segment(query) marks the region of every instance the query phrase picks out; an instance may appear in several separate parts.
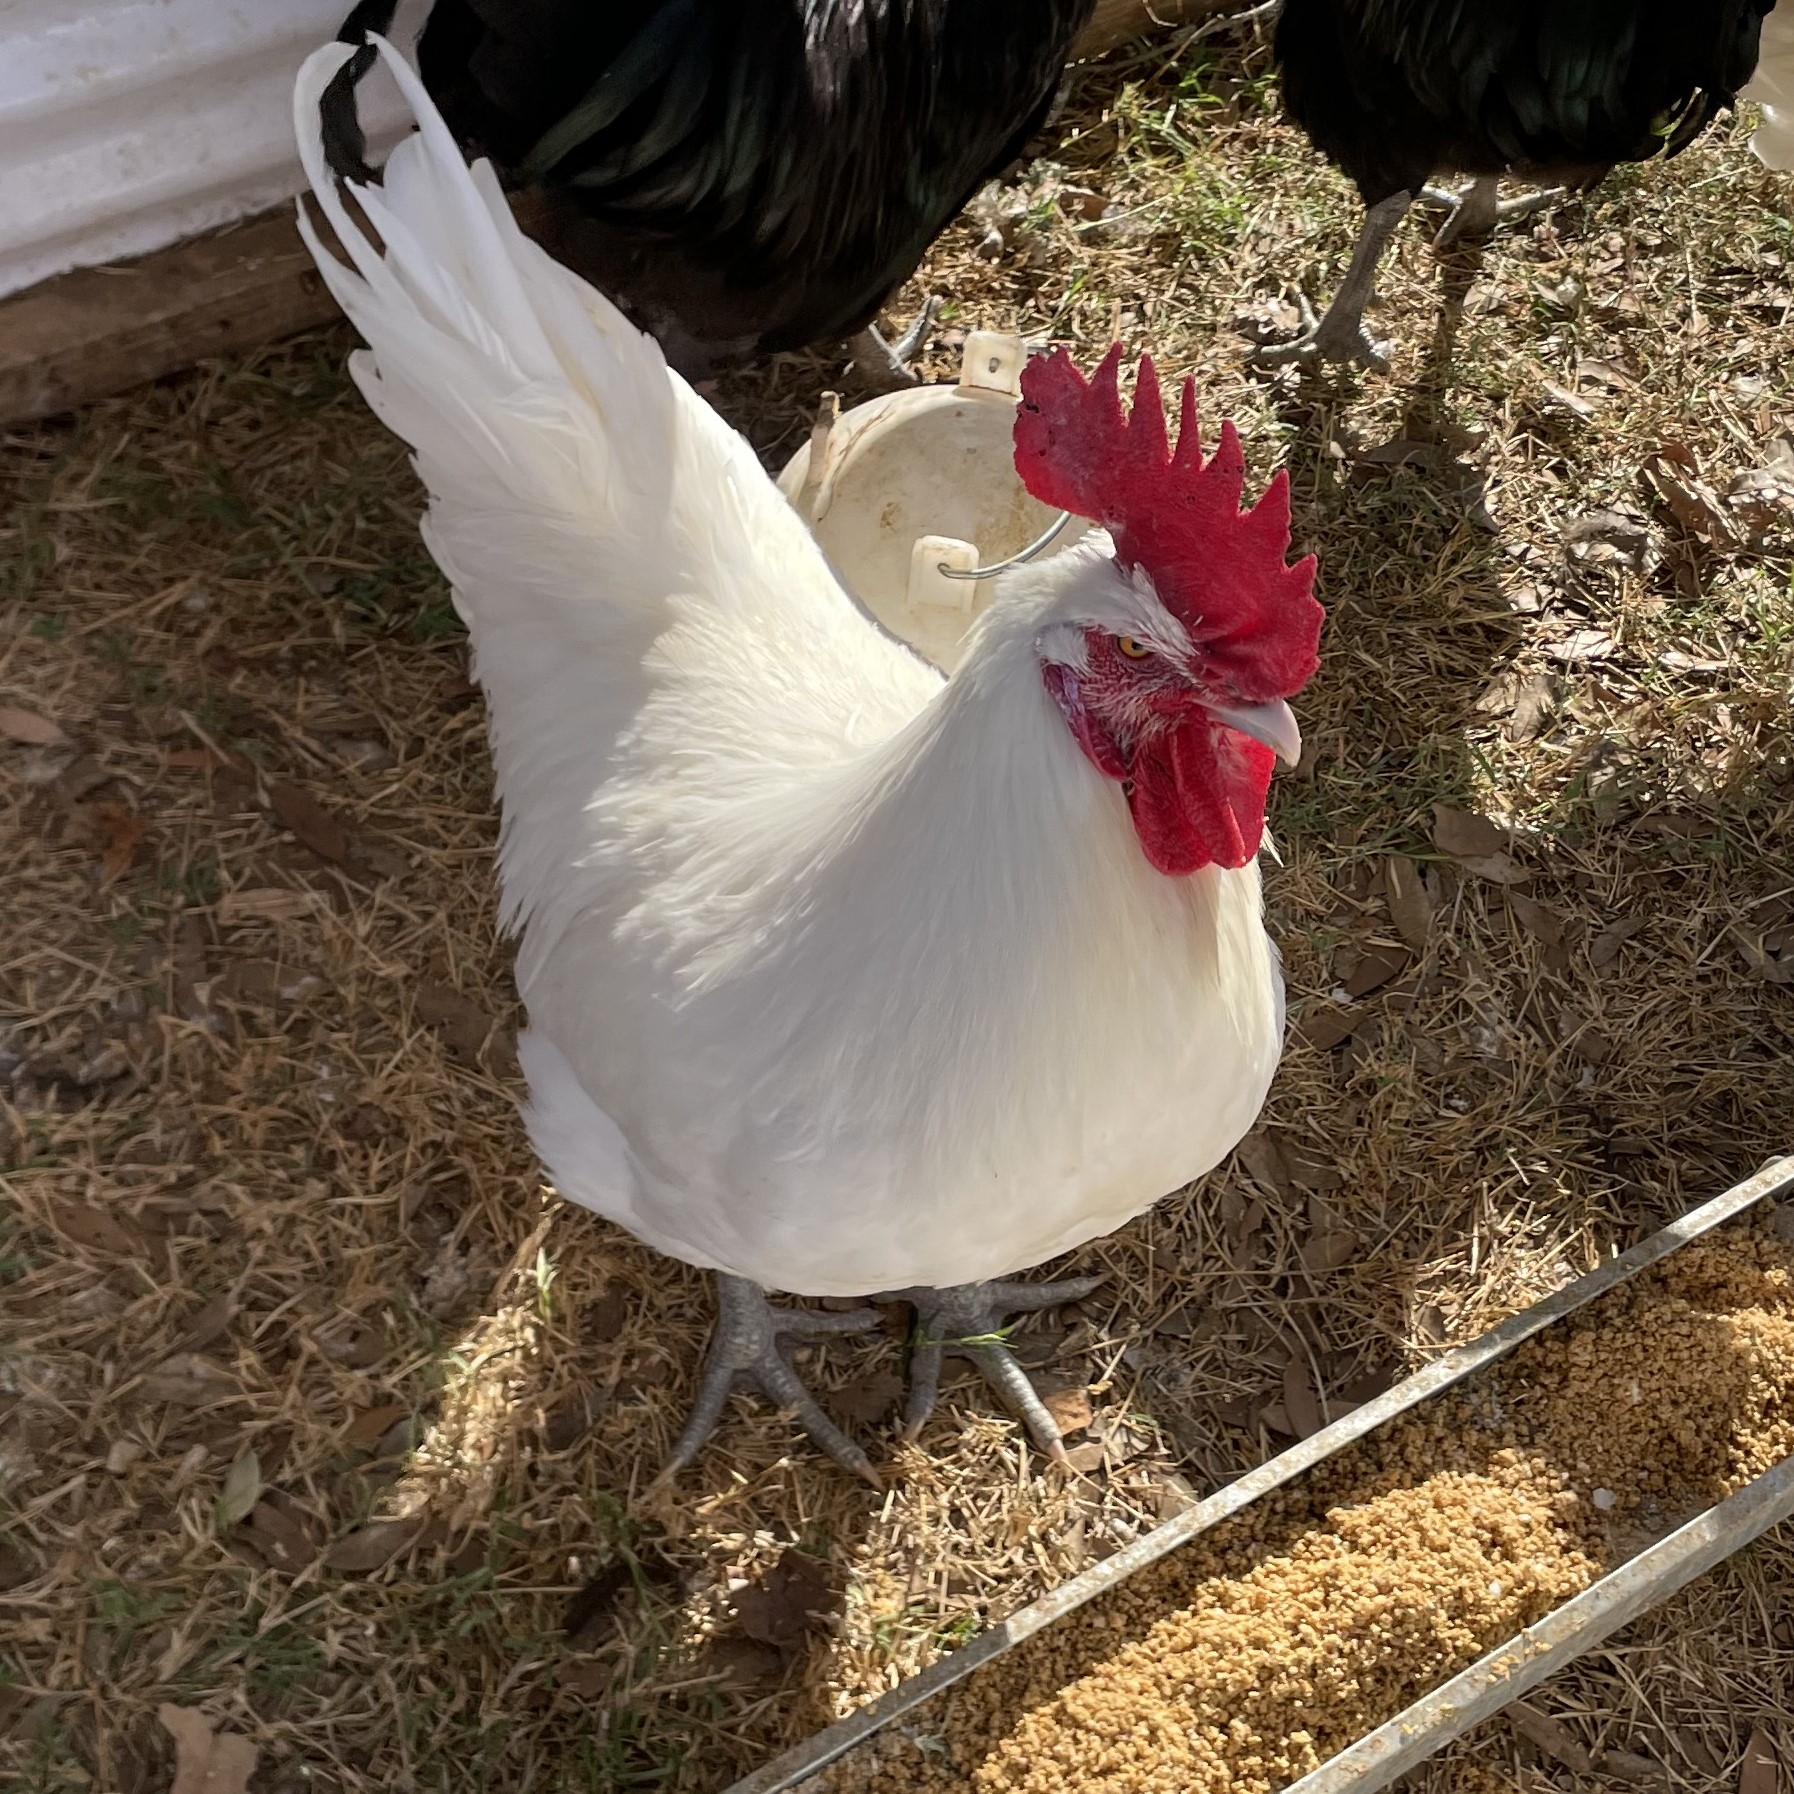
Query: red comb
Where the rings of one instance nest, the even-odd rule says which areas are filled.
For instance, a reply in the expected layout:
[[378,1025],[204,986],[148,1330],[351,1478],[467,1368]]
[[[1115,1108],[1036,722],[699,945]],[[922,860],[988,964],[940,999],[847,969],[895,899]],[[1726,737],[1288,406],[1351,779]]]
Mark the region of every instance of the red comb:
[[1140,362],[1131,417],[1124,412],[1118,386],[1123,347],[1117,342],[1088,381],[1062,348],[1025,366],[1014,434],[1015,465],[1025,487],[1041,502],[1095,520],[1110,531],[1122,565],[1144,569],[1162,602],[1211,649],[1223,649],[1244,698],[1257,703],[1294,695],[1316,670],[1323,609],[1313,598],[1314,557],[1286,565],[1290,533],[1289,479],[1281,469],[1249,512],[1240,510],[1246,468],[1236,429],[1224,420],[1215,452],[1203,461],[1193,378],[1184,381],[1176,449],[1168,441],[1158,379],[1150,356]]

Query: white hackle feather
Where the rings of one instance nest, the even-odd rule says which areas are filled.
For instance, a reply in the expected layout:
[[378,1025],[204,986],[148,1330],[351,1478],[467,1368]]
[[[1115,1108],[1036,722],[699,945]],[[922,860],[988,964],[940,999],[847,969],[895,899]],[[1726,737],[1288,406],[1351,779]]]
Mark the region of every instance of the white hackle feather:
[[332,290],[370,347],[352,365],[371,406],[412,448],[430,496],[425,538],[452,585],[486,695],[503,817],[500,864],[506,922],[523,933],[517,977],[532,1023],[521,1044],[531,1136],[558,1188],[675,1256],[804,1295],[957,1283],[1018,1270],[1115,1228],[1223,1157],[1253,1122],[1280,1054],[1282,991],[1254,867],[1166,879],[1147,865],[1118,788],[1089,766],[1042,684],[1038,643],[1058,626],[1088,624],[1148,635],[1178,628],[1144,582],[1123,577],[1104,537],[1007,576],[950,682],[879,630],[849,597],[751,453],[610,304],[520,234],[486,165],[467,168],[411,70],[380,45],[422,128],[393,152],[381,190],[351,189],[369,228],[350,219],[322,160],[317,99],[349,50],[332,44],[307,61],[295,94],[296,127],[314,193],[354,265],[347,267],[301,222]]
[[1775,8],[1762,22],[1758,64],[1751,80],[1741,91],[1740,98],[1757,102],[1762,110],[1759,124],[1751,139],[1751,148],[1766,165],[1781,172],[1794,169],[1794,0],[1779,0]]

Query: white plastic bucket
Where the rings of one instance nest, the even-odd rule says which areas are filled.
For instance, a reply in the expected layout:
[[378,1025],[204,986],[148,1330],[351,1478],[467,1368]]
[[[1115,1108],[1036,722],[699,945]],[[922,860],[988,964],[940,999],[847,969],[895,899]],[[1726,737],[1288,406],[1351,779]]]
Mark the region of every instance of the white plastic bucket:
[[[779,477],[780,489],[799,511],[850,590],[885,627],[948,672],[957,664],[970,623],[990,600],[993,581],[942,578],[941,565],[964,570],[1004,561],[1040,537],[1058,513],[1029,496],[1014,470],[1012,432],[1025,349],[1017,337],[975,331],[967,337],[958,384],[909,388],[838,414],[828,394],[809,443],[792,458]],[[1088,523],[1074,517],[1042,554],[1058,552],[1086,532]]]

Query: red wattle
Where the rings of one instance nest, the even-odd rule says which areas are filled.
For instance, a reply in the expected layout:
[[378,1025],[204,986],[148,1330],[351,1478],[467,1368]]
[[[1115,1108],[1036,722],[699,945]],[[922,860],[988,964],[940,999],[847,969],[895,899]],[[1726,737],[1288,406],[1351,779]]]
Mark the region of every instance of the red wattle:
[[1252,861],[1262,841],[1265,801],[1276,756],[1268,748],[1196,710],[1136,752],[1130,772],[1129,808],[1144,852],[1155,869],[1168,876],[1185,876],[1212,862],[1235,870]]

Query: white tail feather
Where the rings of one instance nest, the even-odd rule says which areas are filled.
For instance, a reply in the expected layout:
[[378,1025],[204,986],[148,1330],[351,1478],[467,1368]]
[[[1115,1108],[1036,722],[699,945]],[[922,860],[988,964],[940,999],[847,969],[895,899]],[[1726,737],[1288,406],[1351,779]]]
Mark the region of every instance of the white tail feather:
[[[522,235],[488,163],[468,167],[416,75],[386,42],[374,41],[421,127],[392,151],[380,186],[347,186],[362,216],[354,217],[325,164],[319,100],[352,48],[332,43],[308,58],[295,84],[295,131],[313,193],[349,261],[328,251],[301,206],[300,229],[330,289],[369,346],[350,366],[372,409],[411,446],[431,499],[424,532],[473,637],[475,670],[489,696],[494,757],[504,809],[503,867],[507,923],[576,910],[588,893],[579,861],[592,827],[585,809],[648,706],[670,705],[668,668],[649,665],[652,647],[695,605],[710,636],[705,653],[677,668],[679,710],[717,723],[719,740],[746,743],[825,737],[837,754],[844,733],[907,719],[934,682],[866,623],[742,440],[667,367],[660,350],[609,302]],[[525,947],[539,953],[555,929],[545,925]]]

